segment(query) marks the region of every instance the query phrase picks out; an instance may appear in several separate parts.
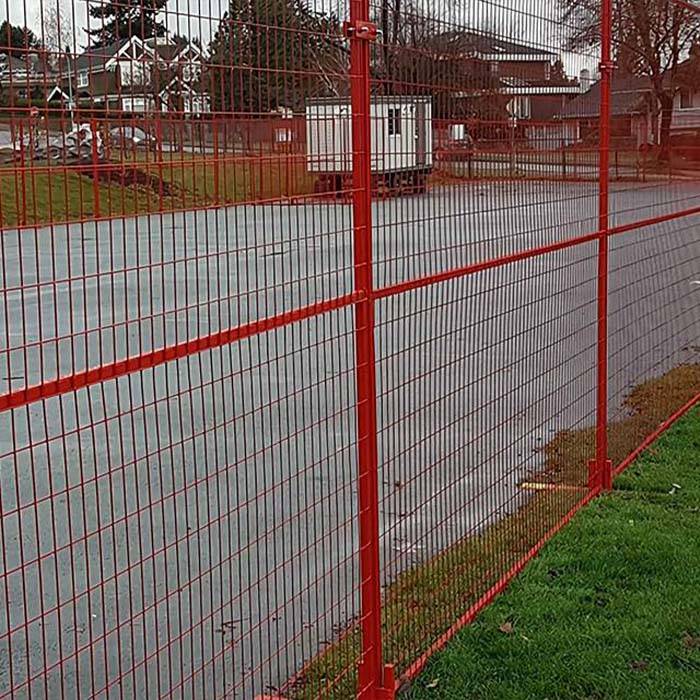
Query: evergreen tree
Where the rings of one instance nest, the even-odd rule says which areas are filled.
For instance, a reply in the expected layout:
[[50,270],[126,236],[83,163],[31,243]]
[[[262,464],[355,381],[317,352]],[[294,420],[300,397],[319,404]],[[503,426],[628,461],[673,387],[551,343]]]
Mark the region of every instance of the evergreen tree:
[[29,52],[41,48],[40,42],[33,32],[29,28],[16,25],[12,25],[9,21],[5,20],[0,25],[0,53],[3,53],[19,57],[25,56]]
[[191,44],[198,48],[201,51],[203,49],[201,39],[197,36],[188,37],[183,34],[176,34],[172,34],[170,38],[173,43],[185,45],[187,44]]
[[576,78],[568,78],[562,59],[558,57],[551,67],[549,81],[552,85],[565,86],[578,84]]
[[338,22],[332,17],[314,12],[301,0],[230,0],[229,9],[222,19],[209,47],[210,61],[208,75],[213,110],[225,112],[266,113],[282,107],[301,109],[306,97],[321,94],[337,94],[336,79],[346,69],[344,52]]
[[108,45],[133,36],[143,39],[162,36],[166,33],[164,24],[156,19],[168,0],[108,0],[98,2],[89,7],[89,16],[97,21],[98,26],[94,26],[87,30],[90,36],[92,48]]

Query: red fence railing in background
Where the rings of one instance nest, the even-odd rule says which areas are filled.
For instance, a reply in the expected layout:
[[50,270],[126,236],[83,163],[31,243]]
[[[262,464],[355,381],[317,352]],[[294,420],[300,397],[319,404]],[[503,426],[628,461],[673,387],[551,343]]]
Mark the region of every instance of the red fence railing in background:
[[[693,44],[700,21],[695,5],[681,0],[435,3],[265,1],[192,8],[164,1],[155,9],[113,0],[90,1],[85,19],[52,0],[34,18],[13,7],[0,36],[0,697],[393,698],[420,673],[428,659],[499,594],[546,542],[680,415],[700,400],[697,224],[700,217],[700,87]],[[630,60],[629,47],[645,30],[668,38],[655,55]]]

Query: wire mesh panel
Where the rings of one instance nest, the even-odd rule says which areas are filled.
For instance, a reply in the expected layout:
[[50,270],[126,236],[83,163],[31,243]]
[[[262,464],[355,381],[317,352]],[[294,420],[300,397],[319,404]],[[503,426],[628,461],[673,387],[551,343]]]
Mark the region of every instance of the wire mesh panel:
[[697,313],[693,295],[697,252],[694,210],[698,207],[697,132],[697,111],[694,101],[698,83],[696,35],[700,20],[700,12],[694,3],[681,0],[660,0],[652,2],[612,4],[616,17],[610,42],[618,65],[611,81],[611,131],[630,135],[638,146],[641,178],[615,187],[610,201],[611,225],[634,229],[611,238],[609,340],[610,458],[620,471],[667,419],[698,395],[697,364],[693,349],[697,332]]
[[[214,350],[3,415],[2,473],[5,613],[3,643],[7,661],[4,691],[15,696],[142,696],[208,697],[234,691],[245,696],[286,679],[335,624],[353,616],[356,595],[353,481],[353,365],[346,311],[338,312],[247,340],[236,347]],[[261,380],[262,375],[278,377],[276,382]]]
[[[573,117],[595,79],[600,56],[598,46],[568,41],[577,23],[548,2],[371,3],[370,14],[382,31],[373,54],[372,75],[377,107],[369,114],[377,163],[371,175],[380,200],[373,211],[378,294],[377,321],[380,505],[385,661],[395,664],[403,680],[410,680],[424,652],[441,639],[470,607],[478,604],[568,511],[587,496],[588,460],[596,454],[590,426],[595,426],[598,274],[596,248],[588,236],[599,228],[599,164],[597,144]],[[423,161],[422,95],[429,95],[433,123],[431,156]],[[427,194],[422,191],[422,169],[412,167],[415,157],[429,172]],[[579,245],[556,253],[549,248],[581,238]],[[526,251],[545,250],[531,259]]]
[[[666,419],[696,395],[698,386],[698,325],[699,313],[697,291],[700,284],[697,278],[699,248],[697,236],[698,216],[694,215],[648,225],[613,238],[611,242],[610,333],[610,432],[618,438],[610,447],[612,460],[619,464]],[[690,198],[697,186],[685,185]]]
[[596,291],[596,256],[591,244],[478,273],[383,300],[378,308],[381,510],[384,582],[388,585],[384,608],[388,657],[403,670],[515,564],[567,511],[588,493],[586,459],[592,457],[593,445],[575,432],[591,424],[595,407]]
[[[42,4],[34,18],[25,7],[0,28],[2,103],[1,239],[0,449],[2,570],[0,695],[16,697],[252,697],[280,687],[358,614],[357,450],[352,219],[348,204],[313,195],[318,176],[307,160],[306,99],[348,93],[347,49],[339,25],[348,8],[315,7],[308,3],[121,3],[104,1],[84,5]],[[321,114],[314,122],[333,130],[335,121]]]
[[460,626],[473,618],[576,508],[610,485],[612,459],[620,470],[680,409],[698,400],[696,287],[700,84],[697,7],[685,0],[460,0],[456,2],[265,0],[92,0],[86,3],[5,3],[0,46],[0,697],[47,697],[391,697]]

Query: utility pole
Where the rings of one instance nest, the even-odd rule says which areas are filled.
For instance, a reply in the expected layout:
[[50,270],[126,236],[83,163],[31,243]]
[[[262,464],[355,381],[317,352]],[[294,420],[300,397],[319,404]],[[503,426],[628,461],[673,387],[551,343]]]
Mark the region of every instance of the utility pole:
[[74,111],[73,96],[72,81],[71,58],[71,54],[70,49],[66,46],[65,53],[67,64],[68,88],[68,102],[70,125],[70,130],[72,131],[74,127]]

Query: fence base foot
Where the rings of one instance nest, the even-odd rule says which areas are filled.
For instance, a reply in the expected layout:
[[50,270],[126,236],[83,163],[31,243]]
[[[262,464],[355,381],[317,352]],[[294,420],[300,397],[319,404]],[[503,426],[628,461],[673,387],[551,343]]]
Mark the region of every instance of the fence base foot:
[[602,467],[595,458],[588,461],[588,487],[592,490],[598,490],[602,492],[607,492],[612,490],[612,460],[605,460]]
[[358,700],[395,700],[396,696],[395,671],[393,664],[386,664],[384,667],[383,682],[381,687],[374,686],[367,688],[358,694]]
[[384,668],[384,686],[381,690],[382,694],[378,697],[388,700],[392,700],[396,697],[395,676],[394,664],[387,664]]

